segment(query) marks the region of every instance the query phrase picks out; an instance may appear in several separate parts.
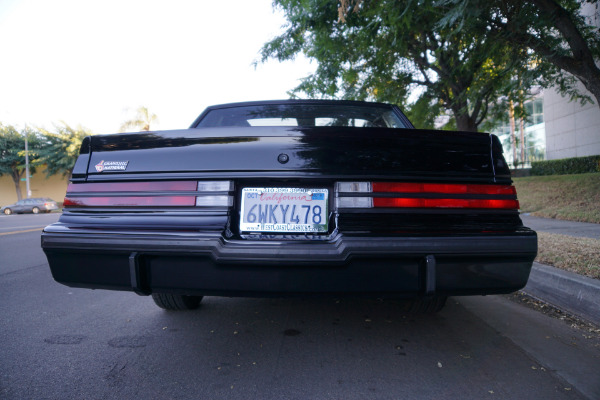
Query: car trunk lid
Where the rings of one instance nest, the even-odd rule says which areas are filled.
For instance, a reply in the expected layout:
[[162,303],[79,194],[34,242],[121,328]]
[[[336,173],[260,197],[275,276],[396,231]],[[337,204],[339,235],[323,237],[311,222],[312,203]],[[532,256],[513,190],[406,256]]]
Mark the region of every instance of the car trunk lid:
[[165,176],[226,177],[290,177],[295,176],[351,179],[392,178],[396,180],[429,180],[495,182],[499,180],[510,180],[510,174],[502,155],[502,149],[497,139],[492,135],[481,133],[436,131],[408,129],[320,127],[304,128],[272,127],[254,127],[250,128],[211,128],[94,136],[85,145],[89,146],[81,157],[88,160],[79,160],[73,175],[74,180],[127,180],[144,178],[159,179]]

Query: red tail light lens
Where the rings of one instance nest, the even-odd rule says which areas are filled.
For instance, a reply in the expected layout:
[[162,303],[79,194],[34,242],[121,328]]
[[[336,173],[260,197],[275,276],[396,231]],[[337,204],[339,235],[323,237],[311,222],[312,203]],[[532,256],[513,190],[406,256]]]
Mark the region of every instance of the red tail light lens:
[[468,184],[411,183],[382,182],[339,182],[336,187],[338,194],[338,208],[451,208],[510,209],[517,210],[519,206],[514,186],[508,185]]
[[476,194],[499,195],[517,195],[514,186],[506,185],[489,185],[467,184],[446,184],[424,183],[398,183],[372,182],[372,192],[391,193],[429,193],[452,194]]
[[497,200],[491,199],[487,200],[475,199],[434,199],[412,198],[373,198],[373,207],[388,207],[395,208],[399,207],[416,208],[486,208],[509,209],[519,209],[519,204],[517,200]]

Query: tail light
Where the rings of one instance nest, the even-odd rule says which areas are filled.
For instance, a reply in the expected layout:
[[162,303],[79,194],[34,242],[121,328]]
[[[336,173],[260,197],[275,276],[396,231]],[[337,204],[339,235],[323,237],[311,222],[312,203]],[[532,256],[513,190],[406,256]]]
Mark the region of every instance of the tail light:
[[233,181],[153,181],[149,182],[137,182],[85,183],[69,184],[64,202],[64,208],[75,207],[192,207],[229,207],[233,205],[233,198],[231,194],[233,187]]
[[411,183],[374,182],[337,182],[337,208],[444,208],[519,209],[519,204],[514,186],[508,185],[466,184]]

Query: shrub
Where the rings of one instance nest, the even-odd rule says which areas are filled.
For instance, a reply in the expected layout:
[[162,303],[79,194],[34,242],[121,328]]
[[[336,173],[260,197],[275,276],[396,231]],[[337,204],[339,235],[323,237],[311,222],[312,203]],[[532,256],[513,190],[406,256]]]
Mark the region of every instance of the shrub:
[[570,158],[553,160],[537,161],[532,162],[531,175],[556,175],[577,174],[595,172],[600,172],[600,155],[593,156]]

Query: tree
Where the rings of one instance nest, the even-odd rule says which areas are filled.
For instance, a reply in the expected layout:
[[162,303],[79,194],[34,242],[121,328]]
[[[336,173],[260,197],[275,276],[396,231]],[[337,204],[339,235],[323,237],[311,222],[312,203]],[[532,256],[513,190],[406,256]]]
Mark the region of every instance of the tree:
[[147,107],[140,106],[136,111],[136,116],[132,119],[126,121],[121,125],[120,130],[125,131],[132,128],[142,131],[150,131],[151,124],[158,122],[158,118],[156,114],[150,113]]
[[305,1],[299,0],[275,0],[275,4],[283,9],[288,22],[287,31],[264,45],[261,51],[261,61],[276,57],[280,61],[292,59],[300,53],[319,62],[315,73],[303,79],[299,86],[292,90],[291,95],[303,93],[311,97],[341,98],[363,100],[367,99],[400,104],[415,103],[413,113],[431,122],[431,114],[422,111],[452,111],[458,130],[475,131],[486,116],[490,107],[500,96],[514,90],[517,81],[513,78],[519,73],[523,87],[535,82],[535,76],[527,73],[526,56],[522,49],[495,41],[495,33],[482,23],[473,23],[460,29],[448,22],[441,28],[440,22],[450,11],[450,6],[441,6],[434,0],[375,1],[343,0],[340,4],[326,0]]
[[14,183],[18,201],[23,198],[20,185],[21,178],[25,177],[26,168],[25,151],[25,135],[28,139],[28,150],[29,166],[31,174],[35,172],[40,144],[38,134],[29,128],[25,128],[19,133],[14,127],[10,125],[5,126],[0,123],[0,176],[5,175],[10,175]]
[[57,174],[61,174],[70,178],[74,166],[78,156],[82,141],[87,136],[93,135],[90,131],[80,126],[74,128],[63,122],[61,126],[55,126],[55,132],[51,132],[44,129],[40,129],[43,138],[41,138],[43,145],[39,152],[39,156],[38,163],[46,165],[46,175],[49,176]]
[[600,30],[583,14],[584,7],[598,6],[599,0],[446,0],[442,4],[450,7],[440,26],[445,27],[454,26],[460,28],[471,25],[475,21],[484,22],[497,33],[498,39],[507,44],[530,49],[530,64],[539,66],[540,62],[550,64],[542,69],[545,86],[556,85],[561,93],[575,99],[589,100],[578,93],[573,76],[579,79],[596,99],[596,104],[600,107],[600,69],[596,63],[600,58]]

